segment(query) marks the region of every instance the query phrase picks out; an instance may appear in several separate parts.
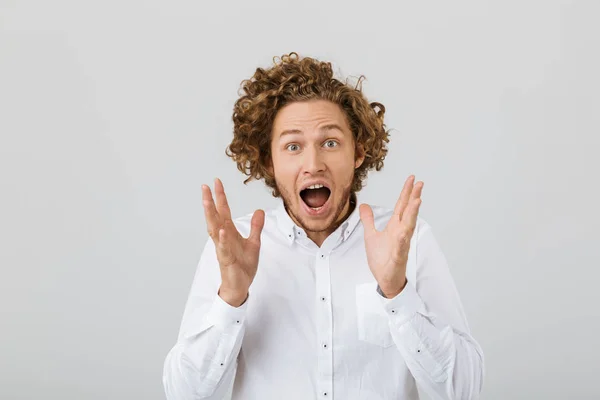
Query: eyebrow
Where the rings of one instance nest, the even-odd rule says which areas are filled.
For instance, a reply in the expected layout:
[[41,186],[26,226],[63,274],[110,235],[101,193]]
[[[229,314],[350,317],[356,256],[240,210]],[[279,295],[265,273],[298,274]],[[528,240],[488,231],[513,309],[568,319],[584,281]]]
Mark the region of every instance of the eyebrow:
[[[340,132],[344,132],[344,131],[338,124],[332,123],[334,124],[329,124],[322,126],[319,130],[322,132],[332,130],[339,130]],[[289,130],[285,130],[280,133],[280,138],[288,134],[301,134],[302,132],[301,130],[297,129],[287,129]]]

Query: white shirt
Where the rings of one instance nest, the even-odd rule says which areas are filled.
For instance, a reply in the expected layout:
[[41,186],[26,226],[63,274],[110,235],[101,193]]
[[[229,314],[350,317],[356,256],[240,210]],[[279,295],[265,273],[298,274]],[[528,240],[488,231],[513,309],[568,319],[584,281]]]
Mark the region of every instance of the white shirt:
[[[220,285],[220,271],[213,242],[209,239],[201,256],[185,309],[177,342],[167,356],[164,365],[163,382],[168,400],[216,399],[305,400],[374,400],[419,399],[417,389],[433,399],[478,399],[482,386],[484,371],[482,350],[470,334],[466,318],[445,258],[428,224],[419,216],[410,247],[407,269],[408,283],[400,294],[391,300],[383,297],[367,263],[362,224],[359,217],[358,206],[340,227],[326,239],[320,248],[291,220],[282,203],[277,209],[266,211],[257,273],[245,303],[237,308],[230,306],[216,294]],[[372,206],[377,230],[383,230],[393,211]],[[251,214],[233,221],[244,238],[249,235]]]

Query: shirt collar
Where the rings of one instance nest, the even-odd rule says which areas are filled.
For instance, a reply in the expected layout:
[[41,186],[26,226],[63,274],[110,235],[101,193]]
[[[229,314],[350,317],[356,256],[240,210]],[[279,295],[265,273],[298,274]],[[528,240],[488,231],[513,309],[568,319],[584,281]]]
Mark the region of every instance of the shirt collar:
[[[306,236],[305,231],[294,222],[286,211],[284,201],[280,197],[278,207],[276,208],[275,213],[279,230],[285,235],[287,241],[290,243],[294,242],[299,237]],[[336,231],[341,235],[343,241],[347,240],[355,229],[360,221],[359,206],[357,202],[357,198],[355,193],[352,193],[350,200],[356,204],[352,212],[340,226]]]

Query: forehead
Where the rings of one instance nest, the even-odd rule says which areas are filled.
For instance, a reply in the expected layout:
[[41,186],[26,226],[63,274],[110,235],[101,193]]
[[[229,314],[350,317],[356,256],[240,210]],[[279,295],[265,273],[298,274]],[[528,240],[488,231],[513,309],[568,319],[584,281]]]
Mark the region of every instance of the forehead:
[[284,130],[295,129],[302,131],[311,130],[315,130],[324,125],[339,125],[344,131],[344,133],[350,133],[350,129],[348,125],[346,116],[340,106],[327,100],[314,100],[310,101],[296,102],[287,105],[278,111],[273,124],[273,136],[277,138]]

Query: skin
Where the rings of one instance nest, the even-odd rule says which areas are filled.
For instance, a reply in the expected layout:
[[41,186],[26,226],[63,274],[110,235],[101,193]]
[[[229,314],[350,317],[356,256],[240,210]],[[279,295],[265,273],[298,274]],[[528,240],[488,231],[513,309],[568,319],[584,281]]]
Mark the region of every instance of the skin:
[[[308,237],[319,246],[346,218],[351,211],[350,200],[350,188],[355,170],[364,162],[364,152],[356,145],[342,109],[335,104],[324,100],[291,103],[278,112],[273,125],[271,145],[272,159],[269,168],[275,179],[288,213],[296,224],[304,228]],[[255,210],[251,220],[251,231],[247,239],[242,237],[233,224],[222,181],[215,179],[215,201],[208,185],[202,185],[203,202],[208,232],[215,245],[222,281],[218,295],[231,306],[238,307],[244,302],[257,271],[260,247],[260,236],[264,223],[264,210]],[[406,180],[393,214],[383,231],[375,230],[372,209],[366,204],[361,204],[359,210],[365,233],[364,238],[369,267],[385,296],[391,298],[399,294],[406,284],[406,268],[410,241],[413,235],[421,202],[422,182],[414,183],[416,177],[412,175]],[[327,212],[317,216],[309,215],[303,208],[299,193],[304,184],[315,179],[324,179],[331,191]]]

